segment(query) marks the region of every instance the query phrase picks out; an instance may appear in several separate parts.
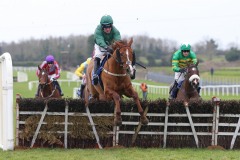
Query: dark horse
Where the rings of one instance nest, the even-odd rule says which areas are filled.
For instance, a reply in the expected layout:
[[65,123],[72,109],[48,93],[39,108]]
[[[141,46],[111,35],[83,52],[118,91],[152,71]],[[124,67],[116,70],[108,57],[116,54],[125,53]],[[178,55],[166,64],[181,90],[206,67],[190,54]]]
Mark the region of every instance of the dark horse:
[[39,88],[40,86],[39,93],[39,98],[61,98],[61,96],[58,89],[54,86],[53,82],[51,82],[48,76],[48,74],[47,70],[43,69],[41,69],[38,65],[38,68],[40,72],[38,77],[39,79]]
[[177,94],[176,100],[182,100],[187,103],[192,99],[200,100],[201,99],[199,95],[200,88],[199,87],[200,78],[199,71],[197,67],[198,63],[196,65],[192,64],[187,64],[189,65],[185,68],[187,69],[185,75],[185,79],[182,84],[180,89],[179,90]]
[[103,70],[100,76],[102,81],[103,89],[100,84],[96,85],[92,85],[92,80],[93,60],[89,63],[87,70],[87,82],[86,86],[85,95],[86,106],[88,105],[89,99],[89,95],[94,98],[101,100],[114,100],[115,104],[115,110],[116,114],[114,118],[114,125],[121,125],[122,123],[120,104],[121,97],[124,95],[133,98],[136,104],[137,104],[138,110],[141,116],[140,121],[144,125],[148,124],[148,120],[142,109],[139,99],[138,94],[133,88],[130,77],[133,73],[132,61],[134,57],[132,48],[131,47],[133,40],[131,39],[128,43],[127,40],[115,42],[112,46],[114,51],[110,58],[106,62],[103,67]]

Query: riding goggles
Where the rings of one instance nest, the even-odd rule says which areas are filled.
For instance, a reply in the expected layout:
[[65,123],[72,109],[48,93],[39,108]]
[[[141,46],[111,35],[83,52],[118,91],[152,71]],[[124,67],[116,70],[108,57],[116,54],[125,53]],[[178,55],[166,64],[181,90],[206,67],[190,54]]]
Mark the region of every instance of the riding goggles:
[[105,28],[111,28],[112,26],[112,24],[102,24],[102,26],[103,30]]
[[182,50],[182,52],[190,52],[190,50]]
[[53,61],[49,61],[49,62],[46,63],[48,64],[53,64],[54,62]]

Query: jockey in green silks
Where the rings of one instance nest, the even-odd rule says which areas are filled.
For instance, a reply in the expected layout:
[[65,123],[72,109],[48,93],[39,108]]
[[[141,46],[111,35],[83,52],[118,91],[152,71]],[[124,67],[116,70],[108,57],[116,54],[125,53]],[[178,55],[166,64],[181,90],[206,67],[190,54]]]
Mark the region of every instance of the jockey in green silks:
[[[96,85],[98,84],[98,78],[99,78],[97,74],[98,69],[100,66],[100,61],[105,54],[108,53],[113,54],[113,48],[112,50],[111,45],[116,41],[120,41],[121,39],[121,35],[119,31],[113,24],[113,20],[111,16],[109,15],[105,15],[101,17],[100,23],[95,30],[94,35],[94,42],[95,42],[93,54],[94,53],[93,57],[94,59],[94,73],[92,77],[93,77],[93,84]],[[135,60],[132,64],[134,71],[133,76],[130,78],[134,79],[136,70],[135,67]]]
[[181,45],[179,50],[178,50],[173,54],[172,61],[172,68],[175,73],[174,82],[173,86],[170,89],[170,95],[169,99],[176,98],[177,94],[179,88],[178,87],[179,82],[180,82],[184,80],[184,76],[186,71],[187,64],[196,64],[197,62],[196,54],[191,49],[191,45],[187,43],[185,43]]

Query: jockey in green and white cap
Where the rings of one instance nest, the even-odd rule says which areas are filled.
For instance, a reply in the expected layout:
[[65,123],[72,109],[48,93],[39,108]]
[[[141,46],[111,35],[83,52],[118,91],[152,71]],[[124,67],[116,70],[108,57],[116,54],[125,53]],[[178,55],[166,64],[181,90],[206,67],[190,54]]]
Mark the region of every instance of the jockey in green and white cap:
[[97,73],[96,73],[100,65],[100,61],[103,55],[105,55],[107,52],[112,53],[113,51],[111,47],[108,47],[113,44],[114,41],[118,41],[121,40],[121,36],[119,31],[118,30],[113,24],[113,20],[111,16],[109,15],[105,15],[101,17],[100,23],[95,30],[94,37],[94,43],[95,41],[94,50],[94,67],[93,82],[95,86],[98,82],[98,78]]
[[172,68],[175,73],[174,78],[173,89],[172,87],[169,99],[175,98],[178,90],[177,86],[179,83],[180,82],[184,80],[184,78],[186,70],[187,64],[196,64],[197,62],[196,54],[191,49],[191,45],[188,43],[182,43],[179,49],[173,54],[172,61]]

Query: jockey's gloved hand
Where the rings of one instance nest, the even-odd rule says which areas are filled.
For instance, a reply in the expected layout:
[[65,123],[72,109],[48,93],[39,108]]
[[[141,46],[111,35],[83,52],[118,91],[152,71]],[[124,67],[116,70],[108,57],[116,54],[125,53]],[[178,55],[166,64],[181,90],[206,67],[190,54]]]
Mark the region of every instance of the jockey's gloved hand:
[[105,50],[110,53],[112,54],[113,53],[113,49],[108,46],[104,48],[106,49]]
[[55,78],[51,77],[50,80],[51,82],[57,80]]
[[186,68],[182,68],[178,71],[182,73],[186,72]]

